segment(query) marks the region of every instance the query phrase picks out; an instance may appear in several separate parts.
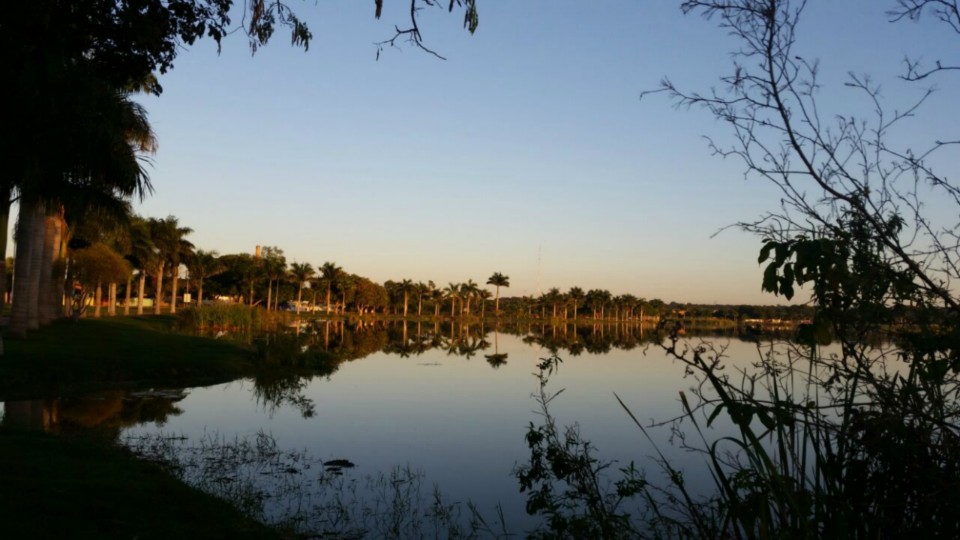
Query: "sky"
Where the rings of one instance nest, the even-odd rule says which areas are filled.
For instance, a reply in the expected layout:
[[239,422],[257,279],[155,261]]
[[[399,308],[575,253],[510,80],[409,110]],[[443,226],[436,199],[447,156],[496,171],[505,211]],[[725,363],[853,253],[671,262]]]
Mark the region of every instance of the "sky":
[[[386,1],[382,20],[374,20],[372,1],[291,2],[315,36],[307,52],[290,46],[283,32],[252,56],[242,33],[225,39],[221,52],[208,40],[182,50],[173,70],[161,76],[162,96],[141,97],[161,144],[148,170],[156,193],[134,207],[142,216],[174,216],[195,231],[189,238],[199,248],[225,253],[252,252],[257,244],[281,247],[289,260],[319,265],[328,260],[370,279],[484,283],[494,271],[509,275],[511,284],[505,295],[536,294],[538,290],[576,286],[679,302],[773,304],[784,300],[760,291],[759,238],[728,227],[779,206],[778,190],[758,178],[745,177],[741,163],[711,155],[704,136],[729,142],[730,131],[703,110],[677,109],[666,95],[639,97],[666,77],[690,90],[707,91],[732,69],[730,54],[738,45],[715,22],[680,13],[679,2],[663,0],[609,0],[599,3],[567,0],[479,1],[480,26],[472,37],[462,26],[462,15],[438,8],[422,12],[421,25],[426,44],[446,57],[444,61],[409,46],[385,49],[377,60],[375,42],[392,37],[393,26],[406,23],[405,1]],[[865,110],[860,96],[842,84],[847,72],[868,73],[881,83],[891,108],[914,99],[925,86],[897,81],[904,56],[955,59],[960,37],[931,22],[891,24],[884,13],[894,0],[812,1],[799,28],[797,51],[821,61],[823,110],[848,114]],[[950,119],[958,117],[948,78],[940,78],[939,90],[901,137],[918,144],[949,136]]]

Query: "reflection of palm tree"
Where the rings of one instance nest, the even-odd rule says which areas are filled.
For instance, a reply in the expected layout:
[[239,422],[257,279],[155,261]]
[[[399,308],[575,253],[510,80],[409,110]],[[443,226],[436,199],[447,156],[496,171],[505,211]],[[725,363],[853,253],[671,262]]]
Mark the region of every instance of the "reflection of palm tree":
[[499,307],[499,303],[500,287],[510,287],[509,276],[496,272],[490,276],[490,277],[486,283],[490,285],[494,285],[496,287],[495,316],[499,317],[500,312]]
[[499,332],[494,331],[494,346],[495,350],[494,354],[485,356],[488,363],[495,369],[497,369],[507,363],[508,353],[499,354],[498,341]]

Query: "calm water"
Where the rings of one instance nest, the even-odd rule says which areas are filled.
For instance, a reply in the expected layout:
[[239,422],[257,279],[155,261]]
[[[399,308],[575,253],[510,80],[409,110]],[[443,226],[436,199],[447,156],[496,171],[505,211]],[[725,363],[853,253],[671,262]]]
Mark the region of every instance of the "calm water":
[[[564,360],[547,387],[550,391],[565,390],[550,406],[560,424],[579,423],[583,436],[594,444],[600,458],[646,468],[654,479],[662,477],[650,457],[654,450],[613,398],[616,392],[642,421],[667,419],[681,414],[678,393],[695,383],[685,378],[683,365],[668,358],[639,328],[511,328],[509,332],[443,327],[381,327],[349,329],[324,324],[302,328],[299,336],[274,337],[270,345],[261,344],[262,355],[297,356],[323,350],[339,360],[326,368],[280,369],[272,375],[207,387],[169,390],[157,393],[108,392],[69,400],[6,404],[5,421],[111,430],[121,439],[159,433],[186,437],[189,442],[213,436],[231,440],[268,432],[282,449],[302,451],[322,460],[345,459],[357,465],[346,475],[376,475],[404,465],[423,473],[427,487],[436,485],[448,501],[473,501],[485,516],[492,517],[499,502],[510,530],[523,530],[536,523],[524,513],[524,498],[511,471],[530,456],[524,438],[528,424],[540,422],[533,394],[540,388],[533,374],[539,359],[556,352]],[[706,486],[700,456],[680,450],[669,443],[669,429],[654,430],[655,439],[675,463],[688,469],[688,482]],[[757,359],[757,345],[729,337],[704,338],[729,347],[726,353],[734,365]]]

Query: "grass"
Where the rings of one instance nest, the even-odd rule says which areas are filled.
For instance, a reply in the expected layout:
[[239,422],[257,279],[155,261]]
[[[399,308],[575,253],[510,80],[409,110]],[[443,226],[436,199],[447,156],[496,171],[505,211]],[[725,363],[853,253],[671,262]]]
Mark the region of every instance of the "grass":
[[249,519],[228,503],[187,486],[153,464],[134,459],[128,452],[114,446],[86,439],[4,429],[0,429],[0,520],[5,538],[280,538],[276,531]]
[[0,400],[25,399],[104,389],[202,385],[229,381],[250,372],[253,365],[252,351],[234,343],[174,333],[175,316],[142,316],[58,321],[29,335],[26,340],[5,340],[5,354],[0,361]]

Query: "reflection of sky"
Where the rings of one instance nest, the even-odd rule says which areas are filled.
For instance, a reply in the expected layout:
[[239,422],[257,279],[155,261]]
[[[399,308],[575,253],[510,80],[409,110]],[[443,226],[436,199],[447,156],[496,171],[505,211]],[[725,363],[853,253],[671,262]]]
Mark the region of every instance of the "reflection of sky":
[[[304,393],[316,403],[316,416],[304,419],[293,407],[280,408],[271,419],[253,400],[250,383],[239,382],[194,390],[178,405],[186,412],[170,419],[162,431],[194,437],[204,432],[217,432],[227,440],[264,431],[276,437],[281,448],[308,450],[312,456],[324,459],[346,458],[357,464],[356,474],[371,474],[407,464],[426,473],[426,488],[436,483],[449,500],[473,500],[488,517],[494,516],[494,503],[502,502],[508,525],[516,529],[525,524],[524,499],[510,470],[528,457],[524,436],[528,422],[538,422],[531,394],[539,387],[533,375],[538,357],[548,353],[522,343],[517,336],[499,335],[499,352],[510,354],[506,365],[493,370],[480,353],[469,360],[437,350],[408,358],[380,353],[342,365],[329,379],[313,380]],[[605,355],[561,356],[564,360],[549,386],[550,390],[566,389],[551,407],[560,424],[580,423],[583,436],[599,448],[598,458],[618,460],[624,466],[631,460],[651,471],[651,479],[662,478],[649,457],[654,452],[612,396],[615,391],[642,422],[676,416],[681,412],[677,393],[693,383],[682,378],[683,368],[652,347],[649,352],[614,350]],[[670,454],[675,463],[689,468],[701,462],[699,457],[670,449],[665,428],[653,432],[662,450]],[[732,364],[754,359],[756,354],[753,344],[733,340],[728,351]],[[687,480],[695,487],[707,478],[692,468]]]

